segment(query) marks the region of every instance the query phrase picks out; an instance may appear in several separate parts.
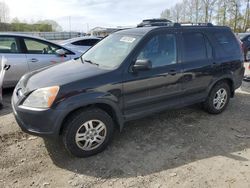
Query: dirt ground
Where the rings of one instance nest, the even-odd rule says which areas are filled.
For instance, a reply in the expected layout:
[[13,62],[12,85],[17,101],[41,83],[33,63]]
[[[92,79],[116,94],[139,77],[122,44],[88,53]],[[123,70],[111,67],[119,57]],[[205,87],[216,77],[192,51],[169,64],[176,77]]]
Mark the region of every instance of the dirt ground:
[[219,115],[210,115],[200,109],[199,105],[177,110],[168,111],[128,123],[122,132],[116,132],[112,143],[105,151],[95,156],[83,159],[71,157],[62,147],[59,141],[46,140],[25,134],[20,130],[13,117],[10,105],[11,91],[5,91],[4,109],[0,111],[0,187],[120,187],[226,187],[250,187],[250,93],[239,91],[231,101],[226,111]]

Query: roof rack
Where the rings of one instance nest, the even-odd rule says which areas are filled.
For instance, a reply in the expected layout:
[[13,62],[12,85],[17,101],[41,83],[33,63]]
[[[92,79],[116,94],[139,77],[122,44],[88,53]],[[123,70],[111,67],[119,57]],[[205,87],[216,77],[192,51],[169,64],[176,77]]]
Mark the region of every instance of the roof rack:
[[174,23],[175,26],[209,26],[210,27],[214,25],[211,23],[200,23],[186,22],[177,22],[179,23]]
[[138,23],[137,27],[155,26],[167,26],[171,24],[172,22],[169,20],[162,18],[158,19],[147,19],[143,20],[139,25]]
[[137,27],[142,27],[159,26],[168,26],[173,27],[190,26],[206,26],[210,27],[214,25],[211,23],[200,23],[184,22],[176,22],[176,23],[169,21],[171,20],[163,19],[145,19],[147,20],[143,20],[139,25],[138,23]]

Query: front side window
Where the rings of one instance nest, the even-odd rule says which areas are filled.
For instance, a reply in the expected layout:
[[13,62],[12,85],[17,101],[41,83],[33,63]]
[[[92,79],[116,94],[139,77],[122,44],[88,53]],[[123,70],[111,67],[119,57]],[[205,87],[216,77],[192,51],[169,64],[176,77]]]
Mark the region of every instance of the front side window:
[[0,53],[20,53],[20,50],[17,44],[17,42],[15,38],[13,37],[0,37]]
[[[183,50],[184,62],[189,62],[203,60],[207,59],[207,52],[206,47],[210,47],[206,41],[202,33],[183,33]],[[212,50],[211,52],[211,48],[209,54],[211,57]]]
[[41,41],[30,39],[24,39],[24,42],[27,48],[27,52],[30,54],[56,54],[56,50],[60,49],[59,48],[58,46],[50,44],[51,43],[48,43]]
[[153,37],[148,41],[139,54],[137,58],[137,60],[140,59],[140,60],[147,59],[151,61],[152,63],[152,67],[159,67],[176,63],[176,42],[175,35],[173,34],[161,34]]
[[112,34],[107,37],[99,42],[89,50],[81,56],[82,60],[86,62],[92,62],[100,67],[103,67],[109,69],[113,69],[119,66],[125,59],[139,41],[141,38],[141,36],[133,35],[127,35],[116,33],[118,34]]

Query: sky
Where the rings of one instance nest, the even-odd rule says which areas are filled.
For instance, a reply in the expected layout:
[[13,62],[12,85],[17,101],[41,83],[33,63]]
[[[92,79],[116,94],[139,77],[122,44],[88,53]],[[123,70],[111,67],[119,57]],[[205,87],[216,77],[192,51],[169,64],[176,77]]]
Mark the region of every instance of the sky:
[[149,18],[159,18],[161,13],[164,9],[169,8],[181,0],[0,0],[5,2],[9,6],[11,19],[16,17],[21,20],[25,20],[28,22],[34,22],[38,20],[49,19],[55,20],[62,26],[64,31],[76,31],[85,32],[93,28],[98,26],[105,27],[128,26],[133,26],[141,22],[141,20]]

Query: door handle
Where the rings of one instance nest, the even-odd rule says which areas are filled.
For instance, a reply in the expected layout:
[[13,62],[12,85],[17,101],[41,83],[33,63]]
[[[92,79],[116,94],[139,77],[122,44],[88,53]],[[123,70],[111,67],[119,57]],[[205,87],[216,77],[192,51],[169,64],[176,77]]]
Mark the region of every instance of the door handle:
[[38,59],[34,58],[30,59],[30,62],[38,62]]
[[177,71],[175,70],[170,70],[169,72],[170,76],[171,74],[172,76],[177,74]]
[[9,70],[11,66],[12,65],[5,65],[4,68],[4,70]]

